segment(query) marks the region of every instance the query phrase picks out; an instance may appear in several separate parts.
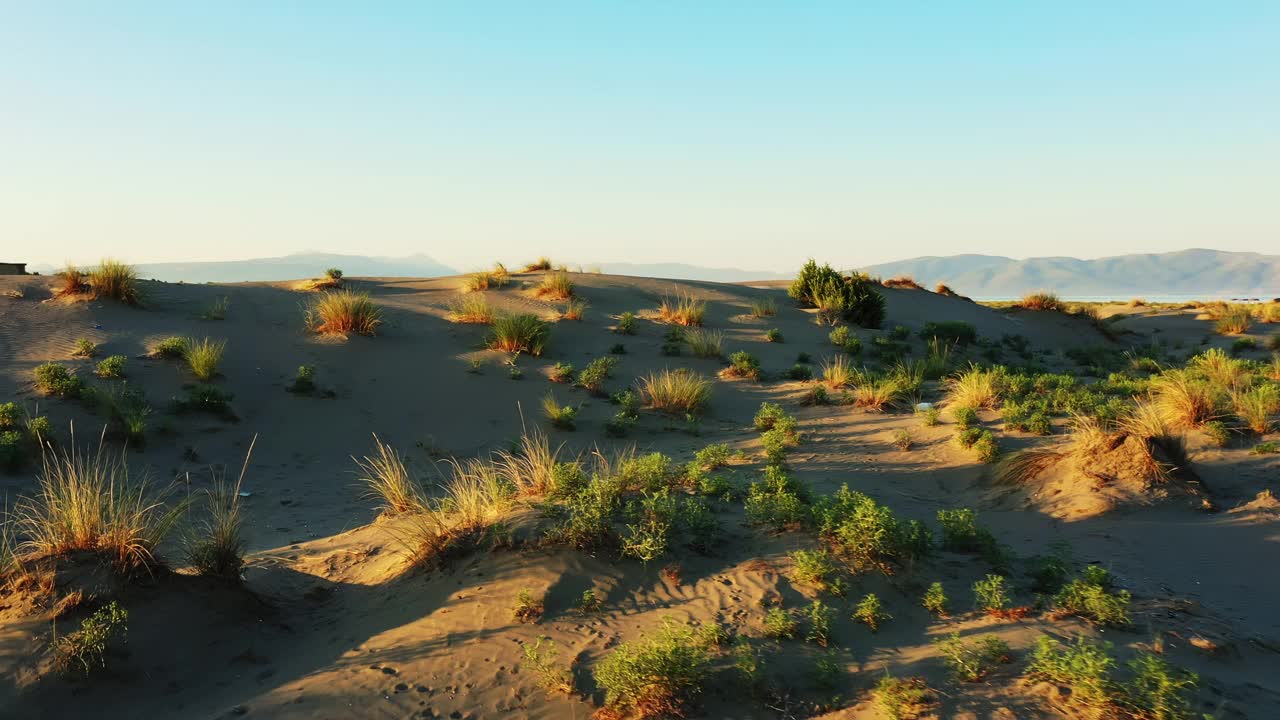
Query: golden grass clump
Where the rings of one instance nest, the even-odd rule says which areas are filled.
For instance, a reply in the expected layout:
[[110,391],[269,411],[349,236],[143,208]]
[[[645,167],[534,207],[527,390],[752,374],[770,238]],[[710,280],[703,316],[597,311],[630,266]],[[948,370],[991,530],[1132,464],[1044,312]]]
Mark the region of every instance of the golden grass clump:
[[1049,292],[1042,291],[1025,295],[1018,303],[1017,307],[1029,310],[1065,311],[1065,305],[1056,294]]
[[489,348],[509,352],[525,352],[539,357],[545,349],[551,333],[546,322],[532,314],[518,314],[516,315],[500,315],[493,319],[488,344]]
[[145,482],[132,482],[123,452],[117,455],[106,448],[104,437],[100,438],[96,451],[75,449],[74,432],[71,446],[58,450],[46,445],[42,457],[42,467],[38,477],[38,490],[34,497],[20,499],[13,513],[17,534],[26,539],[19,547],[22,552],[38,555],[61,555],[79,551],[97,553],[111,560],[118,570],[128,572],[156,566],[155,549],[172,529],[186,507],[185,503],[166,506],[167,492],[152,493]]
[[58,296],[89,293],[92,289],[88,283],[89,274],[81,270],[73,264],[67,263],[63,269],[56,274],[61,284],[55,291]]
[[509,282],[509,276],[504,269],[501,271],[496,270],[490,271],[481,271],[470,274],[466,276],[465,285],[465,289],[470,292],[477,292],[504,287]]
[[682,293],[675,296],[669,296],[662,298],[659,307],[659,317],[664,322],[687,327],[702,326],[706,310],[706,303],[693,297],[688,294]]
[[1000,397],[996,372],[975,366],[947,380],[946,385],[947,389],[944,398],[944,403],[952,407],[962,407],[975,409],[988,408],[995,409]]
[[1199,378],[1187,370],[1169,370],[1151,379],[1150,388],[1152,401],[1167,425],[1175,429],[1196,427],[1219,416],[1219,394],[1210,382]]
[[1223,303],[1211,306],[1208,310],[1211,317],[1214,321],[1214,330],[1223,335],[1239,335],[1249,331],[1253,318],[1253,313],[1250,307],[1245,305]]
[[381,308],[372,301],[368,293],[341,290],[324,292],[313,300],[306,313],[306,324],[314,332],[324,334],[347,334],[352,332],[367,335],[373,335],[377,326],[381,324]]
[[881,282],[885,288],[897,288],[923,290],[923,287],[919,284],[910,276],[897,276]]
[[694,356],[701,358],[720,358],[723,353],[723,332],[715,330],[694,327],[684,333],[684,338]]
[[1256,306],[1256,315],[1258,320],[1264,323],[1280,323],[1280,302],[1272,301],[1273,302],[1262,304]]
[[226,341],[213,341],[208,338],[201,340],[190,338],[185,341],[184,357],[193,374],[200,380],[206,382],[210,381],[218,375],[218,366],[226,346]]
[[523,267],[523,272],[547,271],[553,268],[552,262],[547,256],[542,256],[535,261],[527,264]]
[[687,368],[665,369],[640,378],[638,388],[641,397],[647,406],[665,412],[681,412],[691,414],[698,414],[710,399],[712,384],[711,380]]
[[489,324],[493,322],[495,313],[487,298],[481,294],[468,294],[450,304],[450,319],[457,323],[480,324]]
[[854,387],[853,392],[854,406],[876,411],[882,411],[888,406],[898,401],[903,397],[904,389],[898,378],[890,377],[875,378],[869,377],[863,377]]
[[437,504],[438,510],[447,514],[454,532],[473,533],[487,527],[500,518],[511,505],[511,488],[505,481],[499,468],[493,463],[480,459],[472,459],[461,461],[451,459],[446,461],[450,474],[442,485],[443,495]]
[[775,316],[777,312],[777,305],[775,300],[771,297],[766,296],[758,298],[752,300],[750,304],[750,315],[755,318],[762,318]]
[[839,355],[832,359],[825,360],[821,366],[823,382],[833,389],[838,389],[851,386],[862,377],[862,373],[854,367],[851,361],[845,355]]
[[507,483],[519,494],[538,496],[546,494],[553,489],[553,471],[558,462],[563,445],[553,447],[547,435],[536,427],[532,430],[522,433],[519,444],[514,451],[500,451],[495,454],[494,463]]
[[1280,411],[1280,388],[1275,385],[1267,384],[1244,390],[1238,390],[1231,393],[1231,401],[1236,414],[1250,430],[1259,435],[1263,435],[1271,431],[1274,426],[1271,417]]
[[141,297],[137,284],[138,280],[136,272],[132,266],[113,259],[103,259],[98,266],[88,273],[87,281],[95,297],[108,297],[127,304],[139,304]]
[[541,282],[534,289],[534,295],[541,298],[552,300],[566,300],[574,296],[574,284],[566,271],[556,271],[543,276]]
[[561,318],[566,320],[581,321],[583,318],[588,305],[585,301],[579,298],[569,298],[561,314]]
[[375,450],[372,455],[352,459],[357,466],[359,479],[366,489],[364,497],[379,500],[383,514],[394,515],[421,510],[425,504],[423,491],[418,481],[413,477],[400,454],[389,444],[384,442],[374,433]]

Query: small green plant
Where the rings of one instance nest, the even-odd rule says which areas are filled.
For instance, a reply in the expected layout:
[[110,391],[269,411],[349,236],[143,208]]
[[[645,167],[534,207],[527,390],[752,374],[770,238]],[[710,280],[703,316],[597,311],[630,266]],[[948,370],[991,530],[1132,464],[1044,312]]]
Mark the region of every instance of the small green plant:
[[1160,657],[1150,652],[1143,652],[1127,664],[1132,676],[1129,682],[1124,686],[1122,704],[1134,711],[1135,716],[1155,720],[1179,720],[1190,716],[1190,701],[1186,694],[1198,684],[1199,677],[1194,673],[1176,668]]
[[958,633],[953,633],[947,637],[936,640],[945,661],[956,679],[966,682],[980,682],[999,664],[1004,664],[1011,661],[1009,645],[995,635],[986,635],[975,638],[973,642],[964,642]]
[[83,621],[79,630],[54,639],[55,660],[59,668],[66,672],[77,670],[86,674],[107,666],[107,653],[112,643],[118,640],[123,641],[127,633],[128,612],[116,602],[111,603],[95,612]]
[[79,338],[75,344],[75,349],[72,354],[73,357],[86,358],[94,358],[99,350],[97,344],[85,338]]
[[772,607],[767,610],[763,619],[764,635],[768,638],[778,640],[794,638],[797,631],[798,623],[787,611],[780,607]]
[[618,362],[617,358],[606,356],[593,360],[579,373],[575,384],[580,387],[595,395],[604,395],[604,383],[611,376],[612,370]]
[[124,370],[126,359],[124,355],[114,355],[103,359],[96,365],[95,374],[103,378],[117,379],[124,377]]
[[765,332],[765,338],[766,342],[775,343],[784,343],[784,338],[780,330],[776,328],[771,328]]
[[739,635],[732,650],[735,670],[744,687],[753,694],[761,692],[764,688],[765,680],[764,674],[766,662],[759,652],[754,649],[748,639],[744,635]]
[[753,424],[756,430],[762,432],[772,429],[780,422],[787,422],[788,420],[794,423],[794,420],[778,403],[766,402],[761,403],[753,419]]
[[1255,455],[1272,454],[1280,453],[1280,444],[1273,441],[1267,441],[1256,444],[1251,448],[1250,453]]
[[36,389],[43,394],[57,397],[72,398],[76,397],[82,392],[83,382],[68,367],[54,363],[45,363],[35,368],[34,372]]
[[513,611],[514,618],[520,622],[528,624],[537,623],[542,617],[544,610],[543,600],[534,598],[529,588],[522,588],[517,595]]
[[952,412],[953,418],[958,428],[962,430],[971,428],[978,423],[978,419],[977,412],[971,407],[957,407]]
[[313,333],[344,335],[354,333],[371,336],[382,322],[382,310],[371,298],[368,293],[361,293],[348,290],[321,292],[304,310],[304,323]]
[[290,384],[286,389],[290,392],[298,394],[308,394],[314,391],[316,387],[315,380],[315,367],[310,365],[303,365],[298,367],[294,378]]
[[574,368],[572,364],[561,362],[557,362],[551,369],[548,376],[551,381],[557,383],[566,383],[573,379],[574,372]]
[[558,651],[554,642],[545,636],[540,636],[533,644],[525,643],[523,647],[524,662],[538,678],[539,685],[548,693],[571,693],[573,689],[571,672],[565,667],[557,663]]
[[203,382],[209,382],[218,375],[218,367],[226,346],[226,341],[213,341],[206,338],[198,341],[193,339],[187,340],[185,356],[189,367],[194,375]]
[[1025,673],[1029,679],[1053,683],[1071,689],[1070,702],[1074,706],[1099,712],[1111,706],[1116,689],[1110,675],[1115,663],[1112,657],[1110,644],[1103,642],[1095,643],[1082,636],[1077,636],[1073,642],[1064,648],[1055,639],[1043,634],[1037,640]]
[[758,359],[746,351],[738,351],[731,354],[729,359],[730,365],[721,372],[721,377],[736,378],[746,378],[758,381],[762,376],[762,370]]
[[618,316],[618,321],[613,331],[618,334],[629,335],[634,335],[636,331],[636,317],[634,313],[627,311]]
[[633,710],[643,717],[682,716],[691,699],[701,692],[703,683],[710,670],[710,648],[705,637],[689,626],[682,626],[667,617],[657,632],[632,642],[622,643],[601,660],[593,674],[598,686],[605,691],[605,705],[618,710]]
[[883,610],[881,602],[876,594],[868,593],[859,601],[852,615],[853,619],[866,625],[874,632],[878,631],[879,625],[893,617]]
[[833,648],[814,658],[811,674],[811,678],[815,687],[825,690],[834,690],[841,686],[843,678],[847,671],[845,664],[841,661],[837,652]]
[[582,593],[577,604],[578,611],[582,614],[592,614],[600,611],[603,607],[604,600],[603,597],[590,588]]
[[577,410],[574,406],[560,406],[553,394],[549,393],[542,398],[542,407],[544,415],[553,427],[563,430],[571,430],[575,429]]
[[639,394],[645,404],[659,411],[696,415],[700,413],[710,399],[712,383],[709,379],[688,368],[665,369],[641,378],[638,383]]
[[923,410],[918,413],[924,426],[929,427],[937,426],[940,421],[940,412],[938,408],[934,407],[930,407]]
[[109,297],[125,304],[138,305],[142,299],[138,284],[138,280],[134,267],[112,259],[102,259],[98,266],[88,273],[87,281],[95,297]]
[[923,678],[916,677],[899,679],[891,676],[886,672],[872,692],[877,706],[889,720],[914,720],[922,715],[929,703],[930,692],[927,684]]
[[816,598],[804,612],[808,625],[808,629],[805,640],[826,647],[830,643],[834,610]]
[[188,349],[188,342],[186,338],[173,336],[163,339],[153,345],[150,352],[153,357],[168,359],[180,359],[185,357]]
[[1009,598],[1006,586],[1006,580],[1002,575],[988,574],[981,580],[974,583],[973,588],[976,608],[989,614],[997,615],[1003,612],[1009,605]]
[[683,330],[681,334],[694,357],[703,358],[720,358],[723,354],[723,331],[706,329],[696,327]]
[[1083,575],[1066,584],[1054,598],[1054,605],[1057,611],[1083,618],[1097,625],[1120,627],[1129,625],[1128,607],[1131,599],[1130,593],[1124,590],[1112,591],[1110,574],[1103,568],[1094,565],[1086,566]]
[[226,296],[222,296],[215,299],[208,309],[200,315],[202,320],[211,321],[219,321],[225,319],[229,308],[229,298]]
[[824,549],[818,550],[798,550],[791,553],[793,563],[792,578],[795,582],[812,587],[819,591],[829,590],[831,581],[838,574],[838,569],[830,553]]
[[[791,380],[804,381],[809,380],[813,377],[813,373],[812,369],[809,365],[797,363],[782,373],[783,377]],[[825,393],[825,387],[821,390]]]
[[922,599],[922,606],[935,616],[944,618],[949,615],[947,607],[948,600],[941,582],[933,582],[927,589]]
[[910,450],[913,445],[913,439],[910,432],[905,429],[899,429],[894,431],[893,436],[893,443],[894,447],[903,452]]
[[247,455],[240,477],[234,485],[217,476],[207,493],[208,515],[197,523],[186,544],[187,559],[199,574],[235,583],[240,581],[244,558],[245,543],[243,533],[243,518],[240,492],[249,459]]

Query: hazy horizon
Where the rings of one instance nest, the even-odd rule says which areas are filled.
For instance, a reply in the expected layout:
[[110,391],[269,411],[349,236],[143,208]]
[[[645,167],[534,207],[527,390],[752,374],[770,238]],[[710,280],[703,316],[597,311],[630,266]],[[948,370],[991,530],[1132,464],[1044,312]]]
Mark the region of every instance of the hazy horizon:
[[421,253],[461,270],[543,254],[578,262],[673,262],[754,270],[794,268],[810,255],[857,267],[926,255],[1072,256],[1084,259],[1195,248],[1274,253],[1280,231],[1272,188],[1280,187],[1280,55],[1280,5],[1257,3],[1188,7],[1142,2],[1045,7],[944,4],[909,9],[893,5],[825,3],[764,9],[722,3],[435,6],[391,3],[374,9],[237,3],[182,7],[147,3],[30,5],[10,8],[0,32],[0,236],[5,260],[54,265],[112,255],[135,263],[233,260],[310,251],[395,257]]

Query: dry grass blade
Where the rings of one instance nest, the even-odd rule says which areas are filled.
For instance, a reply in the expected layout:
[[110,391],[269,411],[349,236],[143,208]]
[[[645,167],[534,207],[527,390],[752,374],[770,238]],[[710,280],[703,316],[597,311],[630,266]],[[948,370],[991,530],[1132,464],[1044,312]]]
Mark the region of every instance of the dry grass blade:
[[674,296],[663,297],[659,306],[659,317],[663,322],[683,326],[702,326],[706,310],[706,303],[686,293],[681,293]]
[[384,442],[374,433],[375,450],[372,456],[352,459],[359,469],[360,479],[366,486],[364,497],[380,500],[384,514],[395,515],[420,510],[426,505],[420,485],[407,468],[401,455],[389,444]]
[[1035,447],[1008,454],[998,460],[992,476],[997,483],[1012,485],[1024,485],[1037,477],[1045,470],[1063,458],[1063,453],[1050,447]]

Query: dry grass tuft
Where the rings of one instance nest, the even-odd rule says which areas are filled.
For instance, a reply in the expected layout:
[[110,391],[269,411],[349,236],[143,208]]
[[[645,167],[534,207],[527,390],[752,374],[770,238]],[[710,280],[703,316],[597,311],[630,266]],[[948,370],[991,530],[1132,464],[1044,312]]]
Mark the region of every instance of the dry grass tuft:
[[919,284],[910,276],[897,276],[881,282],[883,286],[889,288],[897,288],[923,290],[923,287]]
[[1280,302],[1272,301],[1273,302],[1257,305],[1256,308],[1256,316],[1259,321],[1265,323],[1280,323]]
[[480,324],[489,324],[493,322],[495,313],[487,298],[481,294],[468,294],[450,303],[450,319],[457,323]]
[[504,270],[480,271],[466,275],[464,289],[469,292],[480,292],[494,288],[501,288],[508,284],[510,277]]
[[558,461],[563,445],[553,447],[547,435],[536,427],[532,430],[524,432],[516,449],[512,452],[500,451],[495,454],[494,464],[499,470],[505,481],[521,495],[542,496],[553,489],[553,471]]
[[1250,430],[1259,435],[1263,435],[1271,431],[1274,426],[1271,417],[1280,411],[1280,387],[1268,384],[1259,386],[1246,390],[1239,390],[1231,393],[1232,404],[1236,414]]
[[1150,389],[1153,403],[1166,424],[1174,429],[1196,427],[1220,416],[1220,395],[1210,383],[1196,377],[1188,370],[1170,370],[1151,379]]
[[517,315],[500,315],[493,319],[488,345],[492,349],[515,353],[525,352],[539,357],[545,349],[549,340],[550,332],[548,324],[534,314],[519,314]]
[[1063,456],[1062,452],[1049,447],[1034,447],[1005,455],[997,461],[992,478],[998,483],[1017,486],[1026,484],[1033,480],[1049,467],[1057,463]]
[[975,366],[947,380],[946,385],[947,389],[944,401],[949,407],[978,409],[983,408],[995,408],[999,400],[998,378],[995,372]]
[[103,259],[98,266],[88,273],[87,281],[95,297],[108,297],[127,304],[136,305],[141,301],[141,295],[137,285],[138,280],[135,269],[131,266],[113,259]]
[[215,378],[218,373],[218,366],[226,346],[226,341],[213,341],[207,338],[200,340],[189,338],[185,342],[184,356],[193,374],[202,381],[207,382]]
[[693,328],[685,332],[684,338],[694,356],[701,358],[720,358],[723,353],[723,331],[698,328]]
[[88,282],[88,274],[73,264],[67,263],[65,267],[57,273],[60,283],[55,292],[56,296],[87,294],[91,292],[91,288]]
[[540,298],[552,300],[566,300],[574,296],[574,285],[568,273],[563,271],[557,271],[543,276],[539,285],[534,288],[533,294]]
[[777,305],[775,300],[771,297],[764,297],[753,299],[750,304],[750,315],[755,318],[762,318],[775,316],[777,312]]
[[400,454],[374,434],[375,450],[373,455],[360,458],[351,457],[358,468],[359,479],[366,487],[365,497],[379,499],[383,514],[396,515],[419,510],[425,505],[424,495],[420,484],[411,474]]
[[667,296],[662,299],[659,306],[659,316],[662,321],[667,323],[689,327],[703,325],[707,305],[704,301],[695,299],[691,295],[682,293],[675,296]]
[[1188,363],[1188,368],[1203,376],[1219,388],[1226,390],[1241,388],[1250,384],[1253,379],[1248,362],[1231,357],[1221,349],[1213,348],[1191,359]]
[[665,412],[681,412],[691,414],[698,414],[710,399],[712,384],[711,380],[687,368],[665,369],[639,379],[638,389],[641,397],[647,406]]
[[583,318],[588,305],[585,301],[579,298],[570,298],[561,313],[560,318],[566,320],[581,321]]
[[118,455],[109,451],[100,437],[96,451],[76,450],[73,431],[71,446],[58,450],[46,445],[42,457],[42,468],[38,478],[38,491],[34,497],[20,499],[14,513],[17,534],[25,538],[19,549],[25,553],[40,555],[61,555],[79,551],[97,553],[109,558],[118,570],[127,572],[154,567],[158,564],[154,551],[174,526],[186,507],[185,502],[166,508],[167,492],[151,493],[145,481],[137,483],[131,481],[123,451]]
[[215,477],[212,487],[206,491],[209,511],[208,517],[196,526],[195,534],[188,539],[186,551],[188,560],[201,575],[216,577],[235,582],[240,581],[245,545],[243,534],[243,518],[240,492],[257,436],[252,441],[237,481],[232,485],[220,477]]
[[838,389],[852,386],[864,376],[845,355],[839,355],[832,359],[824,360],[821,370],[824,383],[833,389]]
[[877,378],[865,376],[858,380],[853,390],[854,405],[874,411],[883,412],[886,407],[895,403],[902,399],[905,389],[896,377],[883,377]]
[[1018,302],[1017,307],[1029,310],[1048,311],[1065,311],[1066,307],[1056,294],[1043,291],[1026,295]]
[[349,290],[324,292],[314,299],[307,310],[305,318],[306,324],[313,332],[324,334],[343,334],[355,333],[372,336],[381,321],[381,308],[372,301],[368,293],[362,293]]
[[552,263],[550,259],[544,256],[533,262],[526,264],[523,269],[523,272],[547,271],[552,269]]
[[1215,331],[1223,335],[1239,335],[1249,331],[1253,318],[1253,312],[1249,305],[1229,304],[1223,303],[1208,307],[1209,315],[1213,318]]

